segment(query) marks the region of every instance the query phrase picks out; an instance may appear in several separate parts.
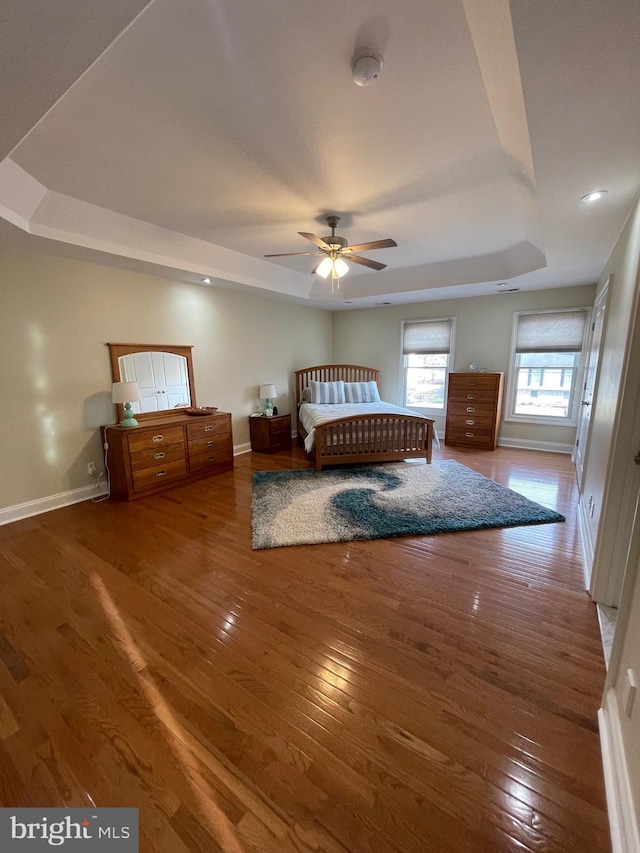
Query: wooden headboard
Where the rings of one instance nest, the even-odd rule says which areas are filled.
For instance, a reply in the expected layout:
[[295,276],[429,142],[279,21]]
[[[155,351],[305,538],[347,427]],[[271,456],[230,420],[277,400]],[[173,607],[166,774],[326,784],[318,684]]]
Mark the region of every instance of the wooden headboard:
[[363,366],[343,364],[334,364],[315,366],[295,371],[295,382],[296,406],[300,406],[303,389],[310,387],[311,380],[325,382],[341,380],[348,382],[358,382],[379,381],[379,370]]

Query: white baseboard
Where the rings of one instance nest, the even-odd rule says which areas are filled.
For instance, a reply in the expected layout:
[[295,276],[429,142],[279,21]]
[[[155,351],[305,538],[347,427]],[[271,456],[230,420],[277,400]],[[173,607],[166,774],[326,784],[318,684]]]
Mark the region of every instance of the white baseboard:
[[107,493],[106,485],[100,490],[96,491],[95,485],[90,485],[47,497],[0,509],[0,526],[53,510],[101,496]]
[[622,735],[617,712],[617,704],[614,691],[609,689],[605,697],[603,706],[598,713],[598,718],[608,812],[613,853],[640,853],[640,834],[638,824],[638,817],[635,812]]
[[[5,508],[0,508],[0,526],[44,513],[56,509],[108,494],[106,486],[96,492],[95,485],[88,486],[79,488]],[[251,451],[251,444],[247,442],[233,447],[233,455],[237,456]]]
[[592,540],[584,503],[580,499],[577,506],[577,512],[583,563],[583,573],[585,588],[589,591],[594,558],[594,552]]
[[572,455],[573,445],[569,444],[522,439],[508,438],[499,438],[498,443],[499,446],[517,449],[537,450],[541,451],[566,454]]

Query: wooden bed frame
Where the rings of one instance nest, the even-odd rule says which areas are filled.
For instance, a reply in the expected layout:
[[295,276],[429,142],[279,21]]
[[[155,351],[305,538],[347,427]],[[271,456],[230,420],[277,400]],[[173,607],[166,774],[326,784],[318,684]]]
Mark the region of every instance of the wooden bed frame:
[[[316,427],[314,449],[316,470],[320,471],[323,467],[338,464],[400,461],[409,458],[425,458],[427,464],[431,463],[434,421],[421,417],[401,414],[373,413],[334,420]],[[348,382],[358,382],[379,381],[379,370],[357,365],[336,364],[315,366],[295,371],[296,410],[298,414],[303,390],[309,387],[312,380],[326,382],[341,380]],[[299,440],[303,443],[308,434],[297,417],[297,428]]]

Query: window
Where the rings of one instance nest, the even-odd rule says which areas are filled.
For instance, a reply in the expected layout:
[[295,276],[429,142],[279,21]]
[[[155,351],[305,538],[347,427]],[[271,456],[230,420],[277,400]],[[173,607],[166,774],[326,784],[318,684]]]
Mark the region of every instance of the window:
[[544,422],[575,423],[578,382],[588,309],[569,310],[514,314],[514,324],[512,370],[510,374],[510,419]]
[[406,321],[403,326],[404,407],[421,408],[443,411],[445,406],[445,398],[453,338],[454,318],[418,321]]

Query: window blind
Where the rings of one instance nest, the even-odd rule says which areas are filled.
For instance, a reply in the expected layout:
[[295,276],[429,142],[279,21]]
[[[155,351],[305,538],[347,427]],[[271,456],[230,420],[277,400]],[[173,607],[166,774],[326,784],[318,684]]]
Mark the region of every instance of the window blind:
[[403,354],[449,354],[451,349],[452,318],[434,320],[405,322],[403,336]]
[[587,312],[583,309],[573,311],[549,312],[535,314],[520,314],[518,320],[516,342],[516,353],[549,352],[580,352],[582,349]]

